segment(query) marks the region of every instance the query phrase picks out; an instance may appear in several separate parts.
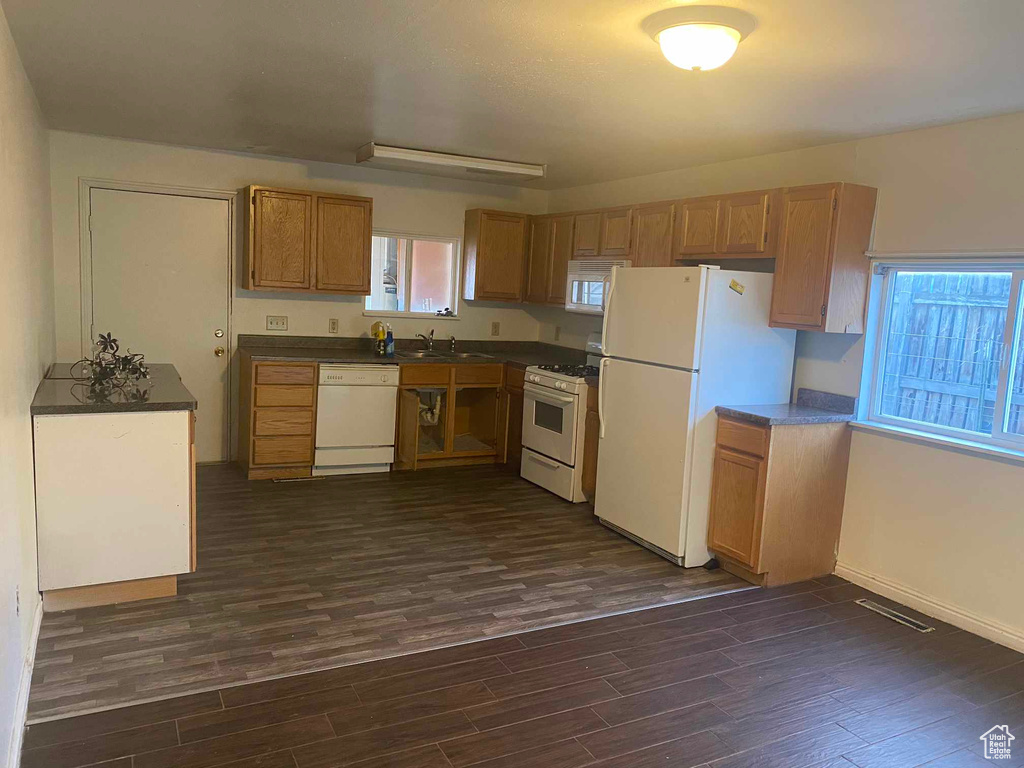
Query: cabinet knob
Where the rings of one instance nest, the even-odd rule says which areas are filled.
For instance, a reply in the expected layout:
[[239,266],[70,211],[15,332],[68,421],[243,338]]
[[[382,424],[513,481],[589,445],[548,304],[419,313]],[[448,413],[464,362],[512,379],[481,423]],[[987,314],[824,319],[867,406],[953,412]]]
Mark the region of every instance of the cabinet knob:
[[224,347],[220,346],[216,346],[214,350],[214,355],[218,357],[220,357],[224,355],[225,351]]

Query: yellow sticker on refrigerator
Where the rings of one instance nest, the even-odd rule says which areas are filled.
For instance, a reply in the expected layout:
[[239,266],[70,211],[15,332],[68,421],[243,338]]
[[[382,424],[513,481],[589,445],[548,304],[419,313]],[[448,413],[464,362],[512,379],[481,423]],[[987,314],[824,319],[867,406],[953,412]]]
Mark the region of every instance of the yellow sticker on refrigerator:
[[732,279],[729,286],[729,288],[742,296],[745,290],[745,286],[734,279]]

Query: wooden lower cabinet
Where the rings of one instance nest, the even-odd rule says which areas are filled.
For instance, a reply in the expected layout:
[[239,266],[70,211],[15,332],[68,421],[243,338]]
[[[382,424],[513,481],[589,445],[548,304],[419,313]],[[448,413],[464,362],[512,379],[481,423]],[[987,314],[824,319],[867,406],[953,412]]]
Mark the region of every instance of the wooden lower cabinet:
[[712,484],[708,546],[725,569],[760,585],[775,586],[833,573],[836,560],[843,508],[851,433],[846,423],[783,425],[764,427],[729,418],[719,418]]
[[239,460],[250,479],[272,479],[310,477],[314,458],[314,443],[318,366],[309,362],[274,362],[253,361],[244,352],[240,362],[241,374],[239,416]]
[[524,401],[524,393],[525,369],[509,365],[506,369],[505,391],[507,400],[507,420],[505,462],[518,474],[521,468]]
[[600,419],[598,411],[599,388],[591,385],[588,390],[585,425],[582,465],[582,491],[587,501],[593,504],[596,498],[597,470],[600,433]]
[[406,470],[467,464],[500,463],[505,461],[508,418],[508,398],[504,388],[504,364],[412,364],[401,366],[396,447],[395,470]]

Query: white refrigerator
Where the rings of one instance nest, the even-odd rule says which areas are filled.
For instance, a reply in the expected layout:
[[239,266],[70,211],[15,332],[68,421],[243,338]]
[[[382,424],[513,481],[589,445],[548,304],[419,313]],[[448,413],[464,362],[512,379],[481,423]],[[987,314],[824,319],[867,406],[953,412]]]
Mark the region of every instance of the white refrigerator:
[[730,271],[704,266],[694,267],[613,269],[604,314],[599,396],[600,432],[595,513],[601,522],[685,568],[703,565],[711,558],[706,547],[714,445],[717,426],[715,406],[789,402],[794,358],[795,331],[768,327],[772,274]]

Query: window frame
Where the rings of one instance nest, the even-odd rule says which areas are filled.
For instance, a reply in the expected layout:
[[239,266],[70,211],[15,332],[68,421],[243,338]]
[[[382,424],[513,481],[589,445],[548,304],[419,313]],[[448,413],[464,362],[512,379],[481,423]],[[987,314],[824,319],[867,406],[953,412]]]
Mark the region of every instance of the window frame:
[[404,302],[407,307],[410,302],[412,263],[412,240],[446,243],[452,245],[451,304],[452,315],[438,315],[433,312],[419,312],[408,310],[384,310],[368,309],[366,304],[372,297],[372,293],[363,297],[363,316],[374,317],[413,318],[424,319],[459,320],[459,294],[461,275],[462,238],[458,236],[430,235],[395,230],[373,229],[372,237],[394,238],[409,241],[409,252],[405,260],[405,289],[407,294],[404,298]]
[[[934,261],[875,261],[873,271],[882,281],[877,323],[873,344],[867,345],[873,357],[865,362],[871,365],[870,389],[866,416],[869,423],[885,425],[966,443],[980,444],[1017,451],[1024,451],[1024,436],[1006,432],[1008,413],[1007,402],[1013,370],[1024,354],[1024,259],[980,262],[966,258]],[[1011,284],[1006,313],[1003,341],[1005,353],[1000,363],[993,417],[993,429],[990,435],[881,413],[884,362],[887,358],[895,281],[891,276],[897,272],[1007,272],[1011,273]]]

